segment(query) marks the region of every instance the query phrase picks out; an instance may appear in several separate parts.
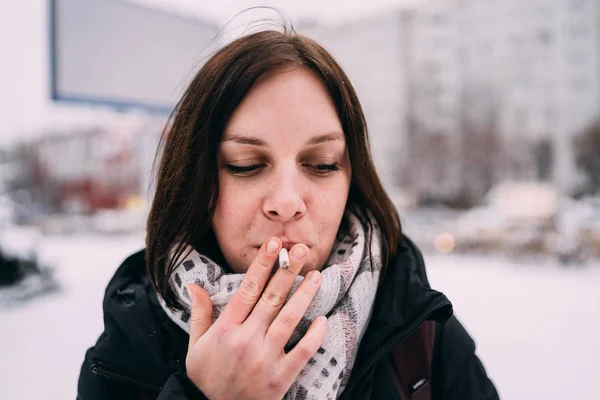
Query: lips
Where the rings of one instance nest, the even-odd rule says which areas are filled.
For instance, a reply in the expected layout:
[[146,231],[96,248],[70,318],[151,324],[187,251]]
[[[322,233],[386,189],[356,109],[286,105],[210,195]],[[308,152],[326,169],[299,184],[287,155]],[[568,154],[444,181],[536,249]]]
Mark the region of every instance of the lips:
[[289,251],[297,242],[282,242],[282,248],[284,248]]
[[[282,242],[282,248],[284,248],[289,251],[295,245],[303,242],[297,242],[286,240],[280,238]],[[259,248],[263,245],[261,243],[260,245],[256,245],[252,247]],[[310,247],[307,243],[306,245],[309,247]]]

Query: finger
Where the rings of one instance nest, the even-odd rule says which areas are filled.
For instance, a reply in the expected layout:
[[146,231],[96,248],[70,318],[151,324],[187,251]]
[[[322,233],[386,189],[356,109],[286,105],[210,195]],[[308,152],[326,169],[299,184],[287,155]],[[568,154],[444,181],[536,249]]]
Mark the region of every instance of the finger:
[[288,268],[279,268],[275,273],[268,284],[257,303],[247,321],[248,326],[252,329],[257,329],[266,332],[286,300],[289,293],[298,274],[301,270],[307,257],[309,251],[307,246],[303,244],[297,244],[290,250],[290,264]]
[[271,273],[281,247],[281,241],[277,238],[269,238],[261,247],[246,273],[246,274],[239,287],[218,319],[234,323],[241,323],[245,321],[257,302]]
[[198,340],[201,336],[205,334],[212,324],[212,302],[207,292],[199,286],[195,284],[191,284],[186,287],[192,301],[192,306],[190,322],[190,337],[189,348],[191,348]]
[[306,334],[288,354],[284,355],[282,366],[284,372],[284,376],[288,375],[296,377],[300,374],[302,370],[317,351],[323,343],[327,329],[327,319],[325,316],[321,316],[313,321]]
[[300,321],[306,312],[310,304],[317,292],[322,280],[320,271],[311,271],[302,282],[298,289],[281,310],[269,328],[266,335],[270,343],[277,348],[283,348],[286,344]]

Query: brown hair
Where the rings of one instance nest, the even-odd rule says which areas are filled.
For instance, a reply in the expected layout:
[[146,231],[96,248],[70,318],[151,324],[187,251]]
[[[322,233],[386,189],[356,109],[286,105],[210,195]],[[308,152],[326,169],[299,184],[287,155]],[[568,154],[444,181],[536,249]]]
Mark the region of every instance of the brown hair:
[[181,308],[168,280],[178,261],[185,253],[185,243],[196,247],[213,236],[212,223],[218,192],[217,152],[225,126],[233,112],[253,86],[265,74],[296,67],[309,68],[323,80],[336,107],[346,139],[352,170],[351,183],[348,202],[358,208],[364,215],[370,210],[382,233],[382,259],[384,268],[395,251],[401,236],[400,222],[396,209],[383,188],[372,161],[365,118],[358,98],[347,76],[329,53],[315,41],[293,32],[263,31],[240,38],[222,48],[204,64],[193,79],[173,112],[161,139],[162,156],[158,170],[155,195],[147,224],[146,262],[148,277],[153,286],[171,308]]

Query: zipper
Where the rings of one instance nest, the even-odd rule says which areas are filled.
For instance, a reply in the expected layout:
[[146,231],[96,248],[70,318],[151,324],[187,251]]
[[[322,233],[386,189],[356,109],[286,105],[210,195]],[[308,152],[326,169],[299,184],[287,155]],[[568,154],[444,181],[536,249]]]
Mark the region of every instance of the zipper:
[[97,375],[105,378],[114,380],[123,383],[131,385],[139,388],[152,390],[155,391],[160,391],[163,387],[156,385],[152,384],[133,378],[111,371],[103,367],[98,364],[91,365],[92,372]]
[[360,381],[364,375],[379,359],[402,341],[423,322],[436,311],[450,303],[446,300],[442,300],[441,302],[431,307],[430,310],[424,313],[423,317],[417,320],[406,329],[379,347],[375,353],[364,366],[364,367],[359,370],[354,380],[355,384],[346,388],[339,400],[343,400],[349,398],[351,391],[354,387],[356,383]]

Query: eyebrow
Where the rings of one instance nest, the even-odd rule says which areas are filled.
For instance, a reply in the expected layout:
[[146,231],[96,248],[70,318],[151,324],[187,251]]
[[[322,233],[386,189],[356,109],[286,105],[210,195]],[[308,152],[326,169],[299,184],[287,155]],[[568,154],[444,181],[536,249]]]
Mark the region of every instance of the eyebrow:
[[[267,143],[260,139],[254,137],[235,134],[225,134],[223,138],[223,142],[228,141],[232,141],[240,144],[244,144],[256,146],[261,147],[268,147]],[[344,141],[344,135],[340,132],[334,131],[323,134],[315,136],[306,142],[306,145],[316,145],[332,141]]]

